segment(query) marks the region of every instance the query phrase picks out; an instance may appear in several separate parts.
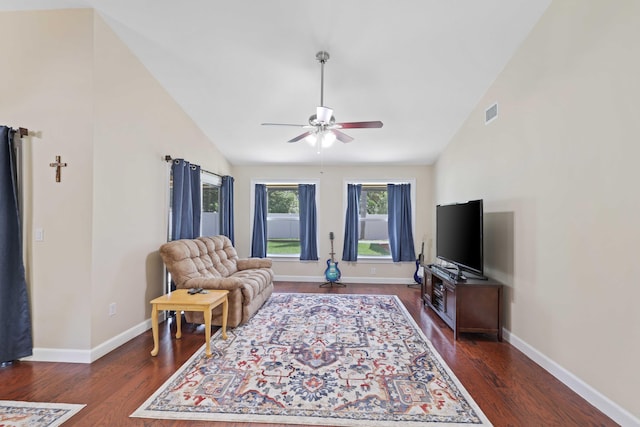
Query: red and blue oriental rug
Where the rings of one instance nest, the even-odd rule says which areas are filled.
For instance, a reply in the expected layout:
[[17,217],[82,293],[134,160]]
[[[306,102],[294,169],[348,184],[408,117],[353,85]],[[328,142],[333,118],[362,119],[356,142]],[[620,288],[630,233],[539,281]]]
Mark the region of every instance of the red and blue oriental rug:
[[228,331],[229,339],[223,340],[216,334],[212,339],[212,358],[205,358],[204,346],[140,407],[130,416],[145,418],[252,422],[344,426],[487,426],[491,424],[424,335],[396,296],[378,295],[280,294],[273,294],[261,310],[246,324]]

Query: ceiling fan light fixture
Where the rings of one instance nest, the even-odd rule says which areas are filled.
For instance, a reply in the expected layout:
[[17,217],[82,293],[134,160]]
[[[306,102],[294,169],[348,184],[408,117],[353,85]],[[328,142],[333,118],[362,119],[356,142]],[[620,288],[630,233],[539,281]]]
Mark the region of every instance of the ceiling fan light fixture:
[[327,130],[325,131],[324,131],[319,134],[320,142],[322,148],[327,148],[331,147],[336,140],[336,136],[332,131],[328,130]]
[[314,146],[316,145],[317,139],[318,139],[316,134],[314,133],[312,133],[305,137],[304,140],[306,142],[313,147]]
[[333,109],[323,106],[319,106],[316,110],[316,120],[320,123],[327,124],[331,122],[331,119],[333,115]]

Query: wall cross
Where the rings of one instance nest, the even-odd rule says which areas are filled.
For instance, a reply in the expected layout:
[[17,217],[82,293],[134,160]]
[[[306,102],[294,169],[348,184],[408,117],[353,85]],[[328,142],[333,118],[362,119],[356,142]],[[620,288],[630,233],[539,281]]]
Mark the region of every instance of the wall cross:
[[56,169],[56,182],[60,182],[61,180],[61,168],[63,167],[67,167],[67,163],[62,163],[61,160],[61,156],[57,155],[59,156],[56,156],[56,160],[54,163],[50,163],[50,167],[55,167]]

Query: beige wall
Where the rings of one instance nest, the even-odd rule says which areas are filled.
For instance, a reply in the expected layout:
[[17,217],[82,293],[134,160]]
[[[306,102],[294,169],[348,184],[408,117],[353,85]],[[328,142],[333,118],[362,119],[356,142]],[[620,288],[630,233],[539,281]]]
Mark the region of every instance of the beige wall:
[[[162,293],[162,265],[157,249],[166,239],[167,184],[169,164],[163,161],[163,156],[183,157],[209,170],[223,174],[230,173],[230,166],[211,143],[92,10],[67,10],[61,11],[0,13],[0,46],[12,63],[1,68],[0,118],[6,125],[27,127],[36,135],[25,140],[28,209],[26,215],[28,274],[33,313],[34,353],[40,351],[49,356],[57,350],[80,354],[81,361],[100,353],[96,349],[147,322],[150,315],[149,299]],[[55,183],[53,169],[48,166],[58,154],[70,165],[62,170],[62,182]],[[44,241],[34,243],[32,229],[44,228]],[[110,303],[116,303],[117,313],[114,317],[107,316]]]
[[[506,326],[514,338],[533,348],[582,381],[616,405],[640,418],[637,388],[640,383],[640,313],[638,309],[640,266],[638,258],[640,195],[636,188],[640,178],[638,136],[640,132],[640,57],[637,44],[640,39],[640,2],[632,0],[611,2],[595,1],[555,1],[437,162],[435,173],[437,203],[484,197],[488,223],[486,272],[506,282]],[[499,119],[484,126],[484,109],[497,100],[499,104]]]
[[412,283],[415,270],[415,263],[393,263],[388,261],[348,263],[341,261],[346,207],[344,196],[347,180],[403,180],[415,179],[416,185],[416,213],[414,235],[416,246],[416,256],[419,252],[421,239],[431,239],[431,218],[433,214],[432,181],[432,168],[424,166],[405,166],[401,167],[383,166],[358,167],[326,166],[322,167],[318,164],[306,166],[234,166],[235,190],[235,233],[239,255],[247,257],[250,253],[250,245],[253,220],[251,214],[252,203],[251,196],[252,180],[313,180],[317,182],[318,201],[318,219],[319,261],[315,262],[285,261],[274,259],[274,269],[278,279],[289,279],[314,281],[322,280],[330,250],[329,232],[333,231],[335,256],[344,282],[352,281],[359,282],[363,280],[376,283]]
[[[148,72],[97,14],[94,20],[94,85],[95,89],[93,254],[92,345],[97,345],[120,331],[150,318],[150,299],[161,294],[163,265],[157,249],[167,239],[168,171],[171,165],[162,160],[166,154],[201,165],[204,169],[222,174],[230,174],[230,165],[202,132]],[[128,315],[108,317],[108,305],[113,302],[117,303],[118,311]]]
[[[23,126],[38,133],[38,137],[26,138],[25,174],[32,180],[26,199],[29,210],[25,220],[28,241],[30,245],[28,272],[32,307],[34,345],[44,347],[87,349],[91,344],[90,303],[91,288],[92,180],[93,152],[92,135],[93,83],[92,12],[84,9],[71,12],[30,13],[26,12],[0,13],[0,43],[5,60],[0,68],[0,81],[3,87],[0,97],[0,120],[13,127]],[[62,169],[62,181],[56,184],[54,169],[48,166],[58,154],[69,166]],[[32,228],[43,228],[45,241],[33,242]]]

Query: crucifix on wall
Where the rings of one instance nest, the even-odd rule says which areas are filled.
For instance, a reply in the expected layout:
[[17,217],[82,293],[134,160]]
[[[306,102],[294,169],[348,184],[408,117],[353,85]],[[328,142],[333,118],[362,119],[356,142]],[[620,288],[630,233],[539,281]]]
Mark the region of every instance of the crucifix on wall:
[[56,160],[54,163],[50,163],[50,167],[55,167],[56,169],[56,182],[60,182],[61,180],[61,168],[63,167],[67,167],[67,163],[62,163],[61,160],[61,156],[57,155],[59,156],[56,156]]

